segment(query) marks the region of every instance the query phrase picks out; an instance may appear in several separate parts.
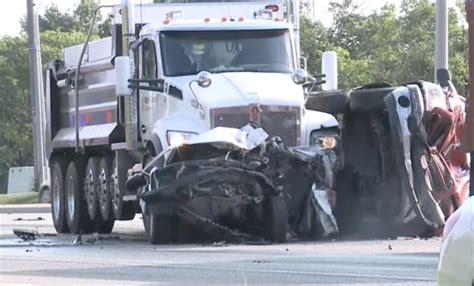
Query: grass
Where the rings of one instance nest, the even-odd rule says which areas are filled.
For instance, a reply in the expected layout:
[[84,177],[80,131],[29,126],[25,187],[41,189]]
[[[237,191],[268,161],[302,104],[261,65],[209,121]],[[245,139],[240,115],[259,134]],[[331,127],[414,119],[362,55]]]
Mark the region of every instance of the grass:
[[0,204],[25,204],[38,203],[38,193],[34,192],[27,192],[29,193],[8,194],[0,194]]

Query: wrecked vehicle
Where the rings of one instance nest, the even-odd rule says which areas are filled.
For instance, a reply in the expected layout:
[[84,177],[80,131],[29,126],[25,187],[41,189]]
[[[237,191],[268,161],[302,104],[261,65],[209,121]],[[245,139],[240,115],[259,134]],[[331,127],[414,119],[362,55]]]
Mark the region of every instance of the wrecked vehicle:
[[[364,236],[430,235],[439,233],[447,217],[462,204],[468,195],[470,164],[466,155],[460,149],[460,138],[464,125],[465,100],[456,91],[450,80],[449,72],[445,70],[438,73],[440,85],[422,81],[399,86],[392,86],[388,84],[372,84],[346,92],[317,93],[308,102],[308,108],[322,109],[337,114],[341,124],[341,155],[344,159],[344,167],[337,175],[336,193],[337,197],[336,216],[342,233],[359,233]],[[331,100],[338,101],[330,105],[332,110],[327,109]]]
[[[151,243],[165,243],[176,240],[185,233],[177,228],[184,223],[186,232],[193,230],[221,240],[230,241],[257,240],[262,237],[271,242],[286,242],[289,222],[293,233],[300,236],[307,236],[317,232],[327,236],[337,234],[338,229],[331,211],[330,202],[327,195],[333,183],[333,169],[336,161],[334,151],[320,147],[286,148],[279,137],[268,138],[268,134],[261,128],[252,123],[240,129],[220,127],[210,130],[171,150],[166,160],[161,160],[157,157],[127,182],[127,187],[131,189],[140,188],[139,194],[144,216],[147,221]],[[299,171],[299,176],[294,178],[292,171]]]

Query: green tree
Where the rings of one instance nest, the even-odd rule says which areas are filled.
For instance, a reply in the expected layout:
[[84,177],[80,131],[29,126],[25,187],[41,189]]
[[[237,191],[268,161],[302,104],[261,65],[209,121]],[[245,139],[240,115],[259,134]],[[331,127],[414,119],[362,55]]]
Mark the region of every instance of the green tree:
[[[435,6],[433,0],[403,0],[398,13],[394,5],[386,5],[381,9],[370,14],[362,14],[358,5],[354,0],[345,0],[341,2],[332,2],[329,7],[334,20],[333,25],[326,30],[327,35],[324,37],[324,27],[317,29],[318,24],[312,24],[306,19],[302,19],[302,44],[303,54],[308,57],[309,72],[319,71],[321,53],[326,49],[337,49],[339,57],[340,88],[350,88],[372,82],[387,81],[395,84],[402,83],[419,79],[432,80],[434,75],[433,66],[433,61],[435,37]],[[463,15],[461,9],[449,9],[450,54],[450,68],[453,78],[453,82],[462,94],[467,94],[467,31],[460,25]]]

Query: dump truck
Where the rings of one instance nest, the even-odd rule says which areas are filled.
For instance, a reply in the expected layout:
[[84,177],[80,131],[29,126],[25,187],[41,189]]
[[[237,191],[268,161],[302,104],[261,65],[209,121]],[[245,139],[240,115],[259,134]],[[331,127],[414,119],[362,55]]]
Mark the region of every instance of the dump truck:
[[[176,219],[184,210],[199,228],[215,227],[218,223],[209,216],[196,214],[197,210],[179,208],[181,200],[191,205],[195,192],[206,193],[213,198],[205,211],[220,209],[224,219],[232,212],[231,227],[250,206],[263,205],[257,212],[272,213],[273,219],[261,218],[271,241],[286,241],[288,213],[288,192],[283,190],[291,171],[288,167],[283,171],[271,164],[285,160],[298,163],[308,172],[303,198],[312,192],[313,206],[328,216],[323,220],[333,222],[328,195],[318,193],[330,189],[335,154],[331,153],[338,143],[338,122],[332,114],[305,109],[305,99],[312,87],[320,83],[319,79],[310,76],[300,67],[298,17],[298,1],[285,5],[281,2],[261,1],[216,3],[174,3],[135,5],[130,1],[123,1],[122,5],[111,6],[112,36],[78,45],[63,49],[62,58],[49,64],[46,73],[48,147],[51,176],[51,207],[54,226],[58,233],[112,232],[115,220],[132,220],[137,213],[141,213],[152,243],[170,242],[170,227],[177,223]],[[259,181],[239,182],[244,185],[239,187],[235,179],[215,180],[211,187],[205,179],[200,187],[187,185],[186,199],[176,186],[181,175],[201,171],[203,166],[213,167],[202,175],[226,167],[227,176],[240,174],[241,178]],[[174,200],[152,199],[160,196],[166,182],[175,186]],[[258,145],[245,149],[241,143],[252,139],[253,130],[261,130]],[[243,141],[236,145],[229,144],[221,136],[227,132],[238,134]],[[281,151],[274,161],[266,155],[266,146],[275,146]],[[246,206],[238,209],[217,201],[229,198]],[[296,146],[314,147],[312,151],[289,149]],[[208,138],[216,129],[220,135],[217,141]],[[335,85],[335,77],[326,77],[326,85]],[[327,233],[335,233],[334,224],[328,223]],[[227,225],[219,225],[216,230],[229,229]],[[250,122],[255,127],[240,130]],[[255,155],[260,163],[247,159]],[[252,185],[263,190],[248,190]],[[293,207],[295,212],[301,207],[295,203]]]

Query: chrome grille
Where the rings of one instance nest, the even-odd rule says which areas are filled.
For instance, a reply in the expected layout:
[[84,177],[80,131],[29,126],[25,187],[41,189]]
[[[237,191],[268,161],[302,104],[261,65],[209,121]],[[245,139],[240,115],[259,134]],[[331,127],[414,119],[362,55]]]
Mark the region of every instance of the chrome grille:
[[246,106],[244,107],[221,108],[211,110],[211,119],[212,117],[211,127],[223,127],[240,128],[250,122],[256,122],[268,133],[270,137],[279,136],[287,146],[297,146],[300,134],[299,133],[300,128],[299,123],[300,109],[295,107],[271,106]]

